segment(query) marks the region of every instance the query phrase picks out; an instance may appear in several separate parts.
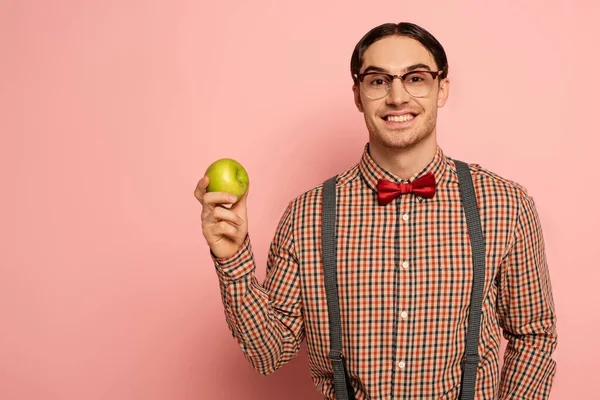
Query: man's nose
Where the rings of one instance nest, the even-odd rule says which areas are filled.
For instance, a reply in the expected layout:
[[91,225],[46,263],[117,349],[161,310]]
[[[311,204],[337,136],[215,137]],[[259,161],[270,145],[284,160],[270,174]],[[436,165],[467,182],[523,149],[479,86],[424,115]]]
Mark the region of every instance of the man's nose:
[[394,78],[391,83],[391,87],[388,93],[387,100],[388,104],[400,104],[409,100],[410,96],[411,97],[404,87],[403,83],[402,83],[401,79]]

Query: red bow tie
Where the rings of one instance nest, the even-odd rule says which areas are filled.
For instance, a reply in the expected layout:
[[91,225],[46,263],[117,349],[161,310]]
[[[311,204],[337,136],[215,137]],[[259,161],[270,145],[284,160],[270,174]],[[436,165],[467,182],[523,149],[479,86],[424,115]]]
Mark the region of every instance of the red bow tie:
[[434,197],[436,189],[435,175],[430,172],[410,183],[402,183],[398,184],[384,179],[379,179],[377,187],[378,191],[378,200],[380,205],[384,205],[389,203],[401,194],[408,193],[414,193],[419,196],[429,198]]

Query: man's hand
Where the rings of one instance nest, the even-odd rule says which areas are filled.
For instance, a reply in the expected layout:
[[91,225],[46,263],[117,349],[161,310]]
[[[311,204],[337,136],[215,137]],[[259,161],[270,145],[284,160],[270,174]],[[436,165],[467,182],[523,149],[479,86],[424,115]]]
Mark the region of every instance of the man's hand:
[[202,205],[202,215],[201,213],[203,234],[212,252],[216,257],[223,258],[228,258],[235,254],[244,241],[248,232],[247,209],[247,198],[249,188],[239,201],[234,204],[236,200],[235,196],[224,192],[206,192],[209,182],[209,178],[205,175],[198,183],[194,192],[194,195]]

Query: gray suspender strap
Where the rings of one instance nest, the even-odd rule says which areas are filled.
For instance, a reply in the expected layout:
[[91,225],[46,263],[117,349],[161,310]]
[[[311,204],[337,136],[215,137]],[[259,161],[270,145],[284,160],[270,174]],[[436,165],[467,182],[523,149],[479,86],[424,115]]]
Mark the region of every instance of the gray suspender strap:
[[336,258],[337,248],[336,221],[336,175],[323,183],[322,214],[322,259],[329,320],[330,342],[330,351],[329,355],[334,371],[334,385],[337,400],[355,400],[355,395],[347,371],[345,356],[343,352],[340,313],[338,296]]
[[483,293],[485,278],[485,245],[478,206],[472,179],[468,165],[462,161],[454,160],[457,170],[461,199],[466,218],[472,253],[473,272],[470,308],[461,387],[461,400],[473,400],[475,395],[475,388],[477,369],[479,361],[478,349]]
[[[476,195],[468,165],[462,161],[454,160],[457,169],[461,199],[466,218],[472,252],[473,270],[473,275],[469,318],[462,377],[460,400],[473,400],[475,393],[476,374],[479,360],[478,349],[483,292],[485,277],[485,247]],[[342,345],[339,303],[337,285],[336,260],[337,237],[336,232],[336,175],[323,183],[322,220],[322,256],[327,303],[328,307],[330,334],[330,351],[329,355],[334,371],[334,383],[337,400],[355,400],[354,394],[347,371]]]

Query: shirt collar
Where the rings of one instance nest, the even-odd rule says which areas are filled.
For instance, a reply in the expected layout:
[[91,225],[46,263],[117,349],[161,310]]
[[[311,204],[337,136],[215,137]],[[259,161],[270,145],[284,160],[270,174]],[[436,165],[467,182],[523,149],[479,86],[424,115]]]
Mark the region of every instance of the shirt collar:
[[[367,143],[364,149],[363,155],[359,164],[359,169],[367,185],[377,193],[377,181],[382,178],[396,183],[407,182],[401,179],[392,173],[380,167],[372,158],[369,152],[369,144]],[[439,145],[438,144],[433,159],[422,170],[414,174],[408,181],[412,182],[422,176],[429,172],[433,173],[436,179],[437,186],[442,182],[442,178],[446,169],[447,159]],[[429,200],[430,199],[418,196],[419,201]]]

